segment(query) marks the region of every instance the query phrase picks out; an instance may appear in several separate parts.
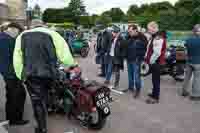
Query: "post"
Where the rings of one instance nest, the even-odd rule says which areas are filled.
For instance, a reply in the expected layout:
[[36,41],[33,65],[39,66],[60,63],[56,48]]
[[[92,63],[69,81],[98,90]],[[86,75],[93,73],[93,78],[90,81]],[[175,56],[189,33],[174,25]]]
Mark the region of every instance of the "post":
[[32,17],[32,8],[31,7],[27,7],[26,12],[26,21],[27,29],[30,29],[30,24]]

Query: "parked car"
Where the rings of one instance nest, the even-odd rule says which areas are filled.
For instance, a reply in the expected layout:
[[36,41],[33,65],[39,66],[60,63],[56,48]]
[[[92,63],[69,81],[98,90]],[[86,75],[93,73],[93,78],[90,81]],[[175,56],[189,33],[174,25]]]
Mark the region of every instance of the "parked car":
[[58,31],[64,38],[68,44],[73,55],[76,54],[78,54],[85,58],[86,56],[87,58],[90,48],[88,42],[88,40],[83,38],[85,37],[81,35],[76,35],[76,33],[72,31],[66,30],[62,30],[64,31]]

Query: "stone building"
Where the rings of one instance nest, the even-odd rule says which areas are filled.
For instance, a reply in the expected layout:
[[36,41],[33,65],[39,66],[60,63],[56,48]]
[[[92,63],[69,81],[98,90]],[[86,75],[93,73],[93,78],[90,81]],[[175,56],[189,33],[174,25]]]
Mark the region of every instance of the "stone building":
[[15,21],[21,23],[23,25],[25,25],[26,19],[26,8],[27,4],[26,0],[0,0],[0,23],[7,21]]

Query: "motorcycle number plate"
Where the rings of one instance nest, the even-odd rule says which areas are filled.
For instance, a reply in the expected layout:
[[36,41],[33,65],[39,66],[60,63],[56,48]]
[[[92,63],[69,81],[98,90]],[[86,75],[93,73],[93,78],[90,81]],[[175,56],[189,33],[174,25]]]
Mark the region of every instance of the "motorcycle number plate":
[[97,95],[96,100],[97,98],[96,103],[97,107],[101,107],[108,103],[109,101],[109,97],[104,94],[105,93],[99,93],[101,94]]

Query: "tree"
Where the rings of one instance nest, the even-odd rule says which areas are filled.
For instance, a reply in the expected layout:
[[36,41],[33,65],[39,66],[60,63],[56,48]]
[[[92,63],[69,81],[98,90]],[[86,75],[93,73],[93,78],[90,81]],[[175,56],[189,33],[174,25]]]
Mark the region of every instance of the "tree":
[[113,22],[120,22],[124,20],[125,16],[124,12],[119,8],[112,8],[110,11],[110,17],[111,17]]
[[135,20],[135,17],[140,14],[140,8],[136,5],[131,5],[128,10],[127,13],[127,17],[128,21],[132,21]]
[[181,8],[184,8],[189,11],[192,12],[195,7],[196,7],[193,2],[194,1],[198,2],[195,0],[179,0],[175,5],[175,7],[177,10]]
[[148,4],[142,4],[140,8],[139,7],[140,14],[143,14],[145,10],[146,10],[150,7],[149,6]]
[[80,23],[79,19],[80,21],[80,16],[83,15],[87,14],[86,13],[86,10],[82,0],[71,0],[71,2],[69,4],[68,8],[70,12],[72,15],[72,19],[75,24],[79,24]]
[[177,12],[176,19],[178,21],[173,22],[176,24],[176,29],[179,30],[190,30],[192,27],[192,21],[191,12],[188,10],[182,7],[183,8],[179,8]]
[[123,11],[119,8],[111,8],[111,10],[103,12],[101,15],[102,17],[106,17],[111,18],[111,21],[114,22],[121,22],[126,20],[126,17]]
[[101,15],[101,16],[105,16],[110,17],[111,15],[110,16],[110,11],[104,11]]
[[90,27],[94,26],[95,22],[92,17],[93,16],[80,16],[80,23],[83,27],[88,28],[92,28]]
[[54,11],[53,9],[46,9],[43,13],[43,17],[42,18],[44,22],[51,22],[53,19],[54,14],[55,16]]
[[199,7],[200,5],[200,0],[193,0],[193,9],[195,9]]
[[94,13],[91,17],[91,21],[93,25],[96,25],[97,19],[98,21],[99,16],[95,14]]
[[192,24],[194,25],[200,23],[200,5],[199,7],[195,8],[192,15],[192,22],[193,20]]
[[140,8],[136,5],[131,5],[128,10],[127,13],[127,15],[132,15],[130,14],[139,15],[141,13],[140,10]]
[[72,16],[73,17],[69,9],[67,8],[63,8],[65,9],[46,9],[43,14],[43,20],[44,22],[57,23],[69,22],[73,22]]
[[174,8],[172,4],[166,1],[157,3],[156,4],[159,11],[166,10],[174,10]]
[[96,23],[100,24],[106,27],[107,26],[112,22],[112,18],[108,16],[104,15],[103,15],[99,17],[98,17],[96,21]]
[[160,11],[160,17],[159,24],[161,29],[166,30],[174,30],[176,28],[175,25],[176,20],[177,22],[176,17],[176,11],[172,9],[168,10],[166,10]]
[[71,0],[71,2],[70,2],[68,7],[71,11],[71,13],[75,16],[80,16],[85,14],[86,12],[85,7],[82,0]]

